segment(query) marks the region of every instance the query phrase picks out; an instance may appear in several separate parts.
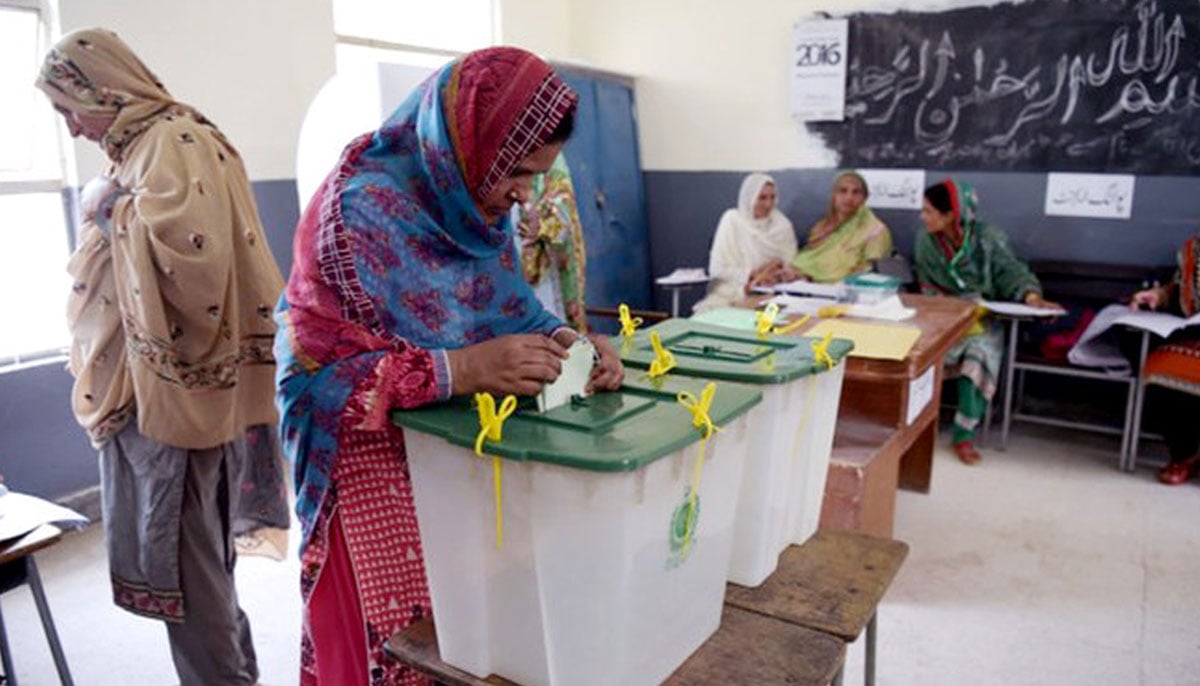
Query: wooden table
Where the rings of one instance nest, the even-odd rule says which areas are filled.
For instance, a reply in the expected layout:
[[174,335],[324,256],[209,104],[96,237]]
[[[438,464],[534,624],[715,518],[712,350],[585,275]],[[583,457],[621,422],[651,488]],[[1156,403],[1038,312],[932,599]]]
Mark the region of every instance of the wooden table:
[[[902,324],[919,327],[922,332],[906,359],[898,361],[850,357],[847,362],[846,377],[841,399],[840,412],[877,421],[898,428],[901,454],[899,487],[928,493],[931,484],[933,447],[936,436],[943,358],[974,322],[975,305],[956,298],[904,294],[900,297],[906,306],[916,309],[916,316]],[[927,374],[932,374],[933,394],[927,405],[910,424],[906,421],[913,383]]]
[[[845,642],[838,637],[793,623],[728,606],[724,607],[720,629],[663,683],[669,686],[724,686],[732,684],[787,684],[795,686],[825,686],[833,680],[845,658]],[[448,686],[520,686],[495,675],[481,679],[449,665],[440,659],[433,622],[427,618],[392,637],[386,645],[387,652],[402,662]]]
[[[62,532],[54,526],[46,524],[19,538],[0,546],[0,592],[6,592],[16,587],[27,583],[30,587],[45,632],[60,681],[65,686],[69,686],[73,683],[45,595],[33,554],[58,542],[62,537]],[[15,686],[17,682],[2,616],[0,614],[0,658],[4,668],[5,684]]]

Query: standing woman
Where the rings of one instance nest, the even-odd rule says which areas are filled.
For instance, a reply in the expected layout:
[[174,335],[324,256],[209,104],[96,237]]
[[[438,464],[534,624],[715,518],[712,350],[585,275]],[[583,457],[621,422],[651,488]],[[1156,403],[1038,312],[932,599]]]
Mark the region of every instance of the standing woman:
[[[294,461],[298,512],[303,527],[301,587],[304,603],[301,685],[417,684],[419,676],[385,656],[383,646],[392,634],[430,613],[430,601],[402,431],[388,420],[392,408],[411,408],[478,391],[531,395],[558,376],[566,349],[578,336],[543,308],[521,275],[513,246],[512,205],[529,201],[532,178],[550,168],[572,128],[577,97],[543,61],[521,49],[491,48],[471,53],[436,72],[375,132],[352,141],[313,198],[296,230],[294,267],[278,311],[278,394],[286,453]],[[595,339],[601,358],[590,381],[593,388],[614,389],[622,381],[621,363],[604,337]]]
[[774,274],[778,267],[795,254],[797,246],[793,225],[777,208],[777,187],[772,177],[761,173],[752,173],[744,179],[739,194],[737,207],[726,210],[720,219],[710,252],[709,273],[711,280],[707,296],[694,307],[697,312],[731,305],[743,297],[748,289],[768,280],[775,281]]
[[[1186,328],[1174,334],[1148,356],[1142,373],[1146,383],[1161,386],[1165,392],[1160,411],[1162,431],[1168,445],[1170,460],[1158,473],[1159,481],[1169,485],[1179,485],[1194,477],[1200,468],[1200,350],[1200,329]],[[1168,285],[1138,292],[1133,297],[1132,306],[1176,311],[1186,317],[1200,315],[1200,233],[1186,240],[1178,252],[1178,271],[1174,280]]]
[[586,268],[586,248],[573,184],[565,156],[560,152],[549,171],[533,179],[530,201],[519,206],[516,219],[521,265],[526,281],[533,287],[543,305],[575,330],[584,333],[588,331],[585,302]]
[[[89,28],[66,35],[47,55],[37,82],[75,135],[99,143],[111,163],[105,175],[89,184],[81,202],[84,218],[77,249],[67,267],[75,281],[67,310],[73,341],[69,367],[75,377],[72,410],[100,452],[103,520],[115,604],[132,612],[165,621],[176,672],[184,685],[254,684],[258,675],[248,620],[239,607],[234,582],[234,537],[247,491],[252,494],[255,518],[286,530],[288,522],[273,408],[272,306],[281,291],[282,277],[268,249],[240,156],[218,129],[194,109],[174,100],[132,50],[110,31]],[[243,473],[264,481],[243,483]]]
[[[921,218],[925,231],[918,233],[915,251],[916,275],[924,294],[1019,302],[1036,307],[1058,309],[1058,305],[1043,299],[1038,279],[1012,251],[1004,234],[998,229],[981,221],[977,214],[977,199],[973,188],[965,183],[947,180],[925,189]],[[1001,364],[1003,341],[1002,329],[993,322],[981,320],[946,354],[945,363],[958,378],[958,405],[953,426],[953,449],[960,460],[967,464],[976,464],[981,458],[974,441],[978,426],[994,393]]]
[[810,228],[806,245],[790,262],[791,272],[783,276],[788,279],[805,278],[818,282],[836,282],[851,274],[870,268],[872,262],[890,256],[893,244],[889,229],[866,204],[869,192],[865,179],[855,171],[845,171],[835,177],[828,212]]

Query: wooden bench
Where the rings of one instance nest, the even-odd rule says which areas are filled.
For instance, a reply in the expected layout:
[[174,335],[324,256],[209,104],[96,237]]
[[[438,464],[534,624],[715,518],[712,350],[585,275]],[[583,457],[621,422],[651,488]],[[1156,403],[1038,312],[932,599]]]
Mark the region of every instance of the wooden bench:
[[[830,634],[851,643],[866,629],[865,683],[870,686],[874,683],[877,608],[908,554],[908,545],[903,542],[845,531],[819,531],[802,546],[790,546],[781,556],[778,570],[757,588],[750,588],[729,584],[725,603],[732,606]],[[840,684],[840,670],[834,682]]]
[[[734,684],[787,684],[797,686],[825,686],[833,680],[845,658],[845,642],[836,636],[753,612],[726,606],[717,632],[664,682],[667,686],[724,686]],[[521,686],[495,675],[481,679],[441,661],[433,621],[425,619],[394,635],[386,645],[386,651],[401,662],[447,686]]]

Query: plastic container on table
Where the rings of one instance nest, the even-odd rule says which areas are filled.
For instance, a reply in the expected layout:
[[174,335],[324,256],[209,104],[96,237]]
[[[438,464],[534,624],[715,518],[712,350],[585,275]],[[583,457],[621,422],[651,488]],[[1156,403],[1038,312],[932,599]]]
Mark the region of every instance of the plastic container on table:
[[846,277],[844,284],[850,300],[857,303],[868,304],[878,303],[887,298],[898,293],[901,283],[900,279],[894,276],[884,274],[868,272],[863,272]]
[[[680,377],[649,380],[634,372],[619,391],[594,395],[539,414],[533,406],[519,408],[503,425],[501,441],[485,443],[483,460],[472,451],[480,427],[478,414],[465,399],[414,410],[393,412],[393,421],[403,426],[441,659],[480,678],[493,674],[527,685],[572,686],[661,683],[717,629],[720,620],[743,460],[725,445],[745,438],[748,410],[762,400],[758,388],[718,382],[709,415],[720,430],[705,444],[697,498],[689,498],[703,441],[690,412],[676,400],[681,391],[701,398],[704,381]],[[493,456],[500,456],[502,542],[497,541]],[[689,512],[694,512],[691,537],[687,535]]]
[[826,349],[834,366],[815,360],[812,338],[758,334],[690,320],[671,319],[627,338],[617,337],[614,342],[628,367],[647,367],[654,356],[648,334],[657,332],[664,348],[672,353],[677,365],[671,373],[758,385],[763,391],[763,403],[751,411],[746,443],[734,447],[746,460],[739,501],[729,579],[741,585],[758,586],[776,569],[779,554],[791,543],[802,544],[816,531],[819,522],[844,372],[843,359],[854,345],[849,341],[834,338]]

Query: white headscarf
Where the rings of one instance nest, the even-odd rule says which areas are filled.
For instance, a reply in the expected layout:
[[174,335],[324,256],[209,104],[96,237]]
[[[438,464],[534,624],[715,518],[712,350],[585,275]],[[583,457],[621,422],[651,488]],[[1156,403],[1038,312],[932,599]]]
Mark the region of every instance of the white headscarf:
[[[728,210],[721,217],[710,254],[709,273],[712,278],[708,296],[695,307],[697,311],[730,305],[742,297],[744,287],[752,271],[774,260],[788,261],[797,253],[798,245],[792,223],[778,210],[778,186],[770,175],[754,172],[745,178],[740,188],[737,208]],[[776,204],[765,218],[754,218],[754,206],[759,195],[768,183],[776,186]]]

